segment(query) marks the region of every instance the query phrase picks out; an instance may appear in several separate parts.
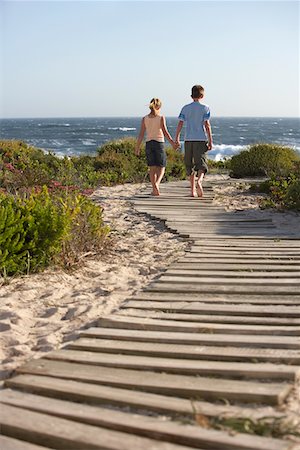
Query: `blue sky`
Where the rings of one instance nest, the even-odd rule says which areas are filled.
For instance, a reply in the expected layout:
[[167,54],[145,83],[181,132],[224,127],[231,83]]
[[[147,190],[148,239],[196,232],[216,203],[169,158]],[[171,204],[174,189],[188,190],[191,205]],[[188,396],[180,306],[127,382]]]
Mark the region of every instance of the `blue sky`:
[[147,112],[148,101],[154,96],[163,99],[163,114],[176,117],[182,105],[190,101],[190,89],[193,84],[203,84],[206,92],[205,100],[215,116],[299,116],[299,1],[131,1],[1,1],[0,8],[0,117],[63,117],[140,116]]

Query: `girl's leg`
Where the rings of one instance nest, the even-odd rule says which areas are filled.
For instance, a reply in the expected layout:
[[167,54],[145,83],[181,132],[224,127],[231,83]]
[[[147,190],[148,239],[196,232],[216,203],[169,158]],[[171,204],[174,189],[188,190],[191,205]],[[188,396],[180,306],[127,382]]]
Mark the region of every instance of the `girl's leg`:
[[195,174],[194,172],[190,175],[189,180],[190,178],[191,194],[192,197],[196,197],[195,182]]
[[160,194],[159,193],[157,185],[157,180],[156,167],[154,166],[150,166],[150,170],[149,174],[150,180],[152,187],[152,192],[151,194],[156,196]]
[[159,190],[159,186],[162,179],[164,175],[165,171],[165,167],[157,166],[156,169],[156,174],[157,178],[156,182],[158,190]]
[[205,173],[203,171],[199,171],[198,173],[198,177],[196,185],[196,188],[198,197],[203,197],[203,191],[202,182],[204,178]]

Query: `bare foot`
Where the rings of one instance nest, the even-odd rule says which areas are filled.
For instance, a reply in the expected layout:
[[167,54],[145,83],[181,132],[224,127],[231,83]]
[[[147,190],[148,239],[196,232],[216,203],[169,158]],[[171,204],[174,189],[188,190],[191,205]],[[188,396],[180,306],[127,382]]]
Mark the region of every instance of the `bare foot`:
[[197,183],[196,186],[197,193],[198,197],[203,197],[203,190],[202,185],[201,183]]
[[194,190],[192,191],[191,192],[191,197],[197,197],[196,191]]
[[160,196],[160,193],[158,188],[156,184],[153,188],[153,195],[156,196]]

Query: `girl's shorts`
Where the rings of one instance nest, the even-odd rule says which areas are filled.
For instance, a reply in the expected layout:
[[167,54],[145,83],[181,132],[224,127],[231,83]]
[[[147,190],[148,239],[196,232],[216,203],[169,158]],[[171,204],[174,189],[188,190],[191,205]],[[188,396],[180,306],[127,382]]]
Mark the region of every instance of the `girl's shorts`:
[[159,142],[155,140],[151,140],[146,142],[146,151],[147,165],[150,166],[166,167],[166,153],[164,149],[164,144],[163,142]]

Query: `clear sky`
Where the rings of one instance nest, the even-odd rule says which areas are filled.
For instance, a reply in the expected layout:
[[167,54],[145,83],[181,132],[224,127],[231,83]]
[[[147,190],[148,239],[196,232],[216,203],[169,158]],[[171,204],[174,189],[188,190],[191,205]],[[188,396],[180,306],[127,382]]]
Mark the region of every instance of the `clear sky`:
[[177,116],[182,105],[190,101],[190,89],[193,84],[203,84],[206,92],[204,102],[210,105],[213,116],[265,116],[294,117],[299,115],[299,1],[293,1],[158,1],[24,1],[0,0],[0,117],[67,117],[140,116],[146,113],[149,100],[153,97],[160,97],[163,103],[163,113],[168,116]]

